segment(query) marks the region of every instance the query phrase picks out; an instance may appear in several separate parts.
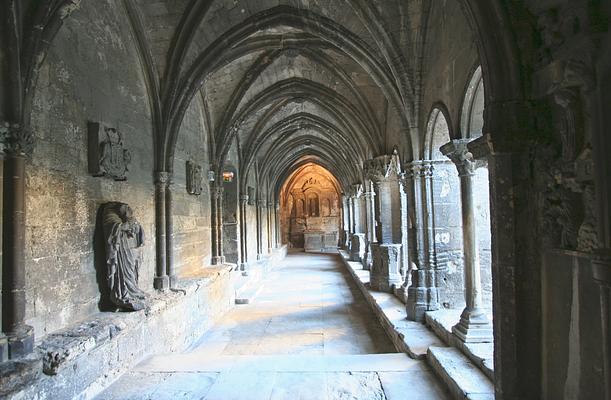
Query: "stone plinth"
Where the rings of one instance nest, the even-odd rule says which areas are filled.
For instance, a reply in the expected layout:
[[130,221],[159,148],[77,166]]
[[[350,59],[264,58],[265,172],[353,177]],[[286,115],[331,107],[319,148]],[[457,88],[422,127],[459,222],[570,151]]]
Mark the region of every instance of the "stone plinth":
[[350,260],[352,261],[361,262],[364,258],[366,247],[365,234],[363,233],[352,234],[350,249]]
[[401,286],[403,281],[399,269],[399,265],[401,250],[401,244],[376,244],[371,245],[373,259],[373,263],[371,271],[370,280],[371,289],[373,290],[389,292],[395,287]]

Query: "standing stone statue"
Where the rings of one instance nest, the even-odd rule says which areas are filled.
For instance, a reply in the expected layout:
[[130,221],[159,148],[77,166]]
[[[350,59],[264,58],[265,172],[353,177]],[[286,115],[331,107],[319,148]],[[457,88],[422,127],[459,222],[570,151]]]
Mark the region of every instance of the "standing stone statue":
[[128,204],[116,202],[111,202],[102,205],[103,209],[102,215],[106,254],[107,278],[110,291],[110,301],[121,309],[128,311],[137,311],[145,308],[145,293],[138,286],[138,274],[141,261],[136,249],[144,245],[144,232],[141,226],[133,216],[133,212]]

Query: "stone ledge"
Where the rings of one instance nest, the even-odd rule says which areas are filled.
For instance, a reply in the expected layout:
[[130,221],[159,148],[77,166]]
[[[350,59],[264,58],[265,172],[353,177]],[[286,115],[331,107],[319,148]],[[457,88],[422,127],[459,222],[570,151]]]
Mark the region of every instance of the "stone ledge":
[[495,396],[493,383],[482,372],[479,368],[474,365],[457,349],[450,347],[429,347],[428,354],[428,359],[429,363],[435,372],[447,385],[452,395],[456,399],[487,400],[494,400]]
[[407,320],[407,315],[404,304],[396,297],[392,294],[388,293],[369,290],[369,271],[362,269],[361,263],[348,261],[350,255],[345,251],[341,250],[340,254],[349,271],[389,337],[393,343],[397,351],[406,353],[411,357],[415,359],[424,359],[427,355],[427,351],[430,346],[444,346],[443,342],[422,323]]
[[[155,354],[185,350],[208,330],[220,316],[232,307],[234,294],[232,289],[230,267],[225,265],[203,269],[180,282],[176,290],[152,293],[149,302],[149,307],[145,310],[129,313],[100,313],[74,327],[51,334],[44,338],[32,357],[36,363],[26,384],[13,389],[5,382],[12,382],[12,377],[1,380],[0,391],[5,391],[7,399],[21,399],[28,398],[62,400],[78,397],[89,398],[94,396],[145,357]],[[19,369],[10,375],[18,378]],[[41,359],[44,374],[40,374]]]
[[461,351],[492,381],[494,380],[494,343],[464,343],[455,336],[452,332],[452,326],[458,323],[462,310],[446,310],[430,311],[425,313],[425,322],[433,331],[438,336],[449,346],[455,347]]

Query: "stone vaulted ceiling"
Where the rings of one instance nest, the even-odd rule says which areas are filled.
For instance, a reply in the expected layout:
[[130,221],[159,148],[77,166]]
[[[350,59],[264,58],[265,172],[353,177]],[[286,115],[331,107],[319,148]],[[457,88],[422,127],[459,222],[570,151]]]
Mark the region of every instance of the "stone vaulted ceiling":
[[185,111],[196,96],[203,101],[211,150],[211,159],[221,167],[230,149],[237,149],[242,177],[257,169],[258,178],[278,187],[278,180],[305,163],[314,162],[329,168],[345,186],[360,180],[355,166],[370,158],[390,152],[396,145],[406,158],[410,158],[416,137],[412,137],[419,95],[416,84],[421,26],[424,14],[422,1],[318,0],[124,0],[129,12],[152,94],[160,170],[171,164],[174,145]]

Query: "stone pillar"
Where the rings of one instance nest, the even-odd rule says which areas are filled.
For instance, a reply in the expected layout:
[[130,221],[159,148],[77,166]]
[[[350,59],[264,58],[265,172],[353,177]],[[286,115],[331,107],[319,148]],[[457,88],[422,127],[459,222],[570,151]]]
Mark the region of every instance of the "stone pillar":
[[265,208],[265,201],[261,199],[257,199],[257,204],[256,212],[257,218],[257,260],[262,260],[264,255],[263,252],[263,208]]
[[362,224],[362,214],[364,211],[361,206],[362,184],[356,184],[352,186],[352,192],[350,197],[352,216],[352,233],[350,237],[350,257],[351,261],[361,262],[364,256],[365,248],[365,236]]
[[173,221],[173,217],[172,206],[173,208],[172,176],[170,175],[167,180],[165,195],[165,223],[166,227],[165,231],[166,235],[166,274],[168,278],[170,288],[175,288],[178,280],[175,270],[173,238],[174,240]]
[[275,210],[274,203],[270,201],[267,204],[267,215],[268,237],[268,253],[272,255],[274,247],[274,239],[275,233],[274,212]]
[[453,333],[461,340],[468,343],[487,342],[492,342],[493,338],[492,326],[482,306],[482,297],[481,278],[477,232],[475,228],[475,208],[473,190],[473,185],[475,170],[484,163],[474,159],[467,147],[468,140],[455,140],[441,147],[441,151],[455,163],[459,174],[461,185],[462,218],[463,228],[464,267],[465,281],[465,296],[466,306],[461,315],[460,322],[453,327]]
[[6,124],[2,128],[6,129],[0,140],[3,144],[5,156],[3,168],[4,180],[3,194],[2,249],[2,330],[6,335],[6,340],[0,341],[8,344],[8,353],[5,345],[2,350],[2,357],[6,359],[6,352],[11,360],[25,356],[33,351],[34,339],[34,331],[32,327],[25,324],[26,298],[25,247],[25,188],[26,178],[25,171],[27,155],[31,152],[32,139],[31,134],[17,125]]
[[371,183],[367,183],[365,186],[365,191],[362,196],[365,202],[364,212],[365,216],[365,229],[366,235],[365,252],[363,258],[363,268],[370,271],[373,260],[371,250],[371,246],[375,241],[375,216],[374,209],[375,193],[371,187]]
[[245,195],[240,195],[240,239],[241,237],[240,246],[240,255],[241,259],[240,268],[244,275],[247,275],[248,263],[248,249],[247,242],[248,244],[247,213],[247,208],[249,197],[246,193]]
[[603,372],[605,392],[605,400],[611,400],[611,254],[597,256],[592,262],[593,268],[593,276],[600,288],[601,323],[602,335]]
[[351,218],[350,213],[350,202],[348,194],[342,194],[343,218],[344,221],[343,226],[343,236],[341,245],[344,249],[348,249],[350,244],[350,234],[351,236],[350,227],[350,222]]
[[417,236],[417,243],[413,245],[417,252],[411,260],[413,264],[410,274],[411,284],[408,290],[406,303],[408,318],[417,321],[424,321],[424,312],[439,309],[439,289],[437,283],[437,276],[434,240],[433,208],[432,203],[433,191],[432,184],[433,166],[430,161],[413,161],[409,166],[411,170],[410,181],[405,184],[411,183],[413,187],[416,225],[415,232]]
[[211,258],[212,265],[222,265],[225,261],[223,256],[222,243],[223,236],[222,231],[222,216],[223,212],[222,207],[223,187],[219,184],[215,184],[211,186],[211,200],[212,244],[212,260]]
[[365,162],[364,168],[367,178],[373,182],[375,193],[376,243],[372,243],[373,262],[370,275],[371,286],[372,290],[388,291],[401,286],[403,282],[400,273],[401,229],[401,191],[400,186],[401,170],[398,154],[396,151],[391,155],[378,157]]
[[274,247],[278,248],[282,246],[280,219],[281,218],[280,211],[280,203],[277,201],[275,204],[274,218],[275,224],[275,240],[276,246]]
[[167,228],[166,219],[167,215],[166,194],[170,177],[170,173],[163,171],[159,171],[155,173],[155,218],[156,240],[156,275],[154,279],[154,288],[158,290],[170,289],[170,281],[167,272]]

